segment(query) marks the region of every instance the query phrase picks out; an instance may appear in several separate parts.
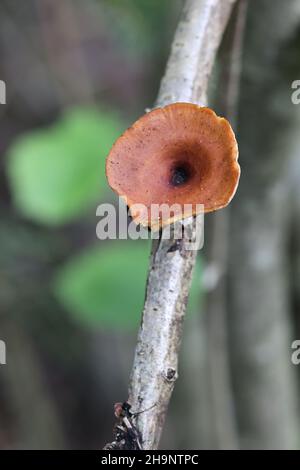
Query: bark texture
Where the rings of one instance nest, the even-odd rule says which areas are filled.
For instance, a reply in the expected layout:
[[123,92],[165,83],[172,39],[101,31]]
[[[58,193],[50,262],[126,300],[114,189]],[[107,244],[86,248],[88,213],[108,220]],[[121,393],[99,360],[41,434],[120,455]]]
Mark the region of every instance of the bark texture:
[[[186,250],[183,243],[181,248],[174,250],[174,239],[165,240],[163,231],[159,240],[154,241],[152,249],[144,309],[134,360],[129,391],[129,400],[135,413],[147,410],[137,416],[136,424],[142,436],[144,449],[154,449],[158,447],[168,405],[178,373],[178,355],[182,333],[182,325],[197,251]],[[162,81],[156,105],[161,106],[178,101],[192,102],[207,105],[207,87],[216,52],[219,45],[234,2],[230,0],[187,0],[184,6],[182,16],[175,35],[165,75]],[[186,220],[184,224],[184,241],[188,241],[192,234],[195,234],[195,220]]]
[[296,108],[291,102],[291,78],[287,72],[288,45],[299,27],[300,5],[297,0],[286,2],[262,0],[249,2],[241,92],[239,122],[240,159],[242,174],[237,198],[233,202],[231,214],[230,265],[229,317],[232,373],[234,383],[235,399],[241,448],[287,449],[296,447],[299,434],[296,409],[295,367],[291,364],[290,297],[288,254],[289,224],[290,217],[289,190],[286,178],[291,132],[294,127]]

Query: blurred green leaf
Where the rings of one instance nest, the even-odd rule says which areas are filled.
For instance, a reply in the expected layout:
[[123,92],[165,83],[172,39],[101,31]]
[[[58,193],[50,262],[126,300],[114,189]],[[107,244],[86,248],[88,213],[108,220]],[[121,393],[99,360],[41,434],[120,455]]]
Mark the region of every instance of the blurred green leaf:
[[141,242],[112,242],[109,246],[92,248],[72,259],[58,274],[55,280],[55,291],[58,298],[69,311],[86,324],[98,324],[105,327],[132,327],[138,324],[143,302],[149,253],[149,244]]
[[38,222],[50,225],[56,225],[66,223],[77,217],[99,199],[106,187],[105,170],[105,158],[112,144],[120,133],[122,127],[116,116],[93,109],[76,108],[68,111],[57,123],[45,130],[31,132],[20,138],[13,144],[8,153],[7,166],[8,177],[14,201],[19,210],[26,216]]
[[[109,246],[92,248],[72,259],[57,273],[54,283],[55,294],[66,309],[85,325],[123,329],[124,328],[136,328],[140,321],[144,298],[150,249],[149,242],[139,241],[129,241],[125,242],[112,242]],[[197,264],[189,304],[189,310],[198,311],[200,291],[200,266]]]

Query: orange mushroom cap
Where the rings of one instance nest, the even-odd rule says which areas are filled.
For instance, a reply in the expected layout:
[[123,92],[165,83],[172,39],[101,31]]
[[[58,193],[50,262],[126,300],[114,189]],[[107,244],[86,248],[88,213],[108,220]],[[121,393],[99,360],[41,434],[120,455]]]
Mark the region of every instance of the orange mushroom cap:
[[[238,162],[238,148],[234,133],[228,121],[224,118],[219,117],[211,109],[188,103],[175,103],[162,108],[158,108],[144,115],[120,136],[112,147],[106,162],[106,172],[109,184],[118,195],[126,199],[132,217],[136,223],[155,229],[200,212],[199,205],[204,204],[204,212],[210,212],[225,207],[231,200],[237,188],[240,174],[240,168]],[[155,218],[151,217],[151,206],[160,205],[176,206],[173,212],[166,218],[161,215]],[[190,213],[183,210],[184,205],[191,205]],[[147,209],[143,210],[138,205],[143,205]]]

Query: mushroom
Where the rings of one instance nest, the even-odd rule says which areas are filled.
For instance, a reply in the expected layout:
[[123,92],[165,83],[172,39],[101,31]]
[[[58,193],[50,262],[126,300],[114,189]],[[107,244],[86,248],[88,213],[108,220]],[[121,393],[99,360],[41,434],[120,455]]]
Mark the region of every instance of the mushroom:
[[[238,148],[234,133],[229,123],[226,119],[217,116],[213,110],[190,103],[175,103],[148,112],[138,120],[117,139],[108,156],[106,164],[106,172],[109,184],[118,195],[125,199],[133,219],[137,223],[155,230],[183,218],[203,212],[210,212],[225,207],[231,200],[235,193],[239,181],[240,169],[238,162]],[[152,205],[167,207],[172,206],[172,212],[165,217],[163,208],[153,217]],[[189,211],[183,210],[186,205],[190,207]]]

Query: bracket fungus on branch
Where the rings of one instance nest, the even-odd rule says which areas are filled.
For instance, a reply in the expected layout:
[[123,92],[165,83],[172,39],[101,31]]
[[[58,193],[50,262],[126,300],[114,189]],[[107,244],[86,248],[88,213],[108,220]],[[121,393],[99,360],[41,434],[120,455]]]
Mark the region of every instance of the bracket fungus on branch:
[[[238,154],[238,147],[232,128],[226,119],[219,117],[209,108],[189,103],[174,103],[161,108],[157,108],[144,115],[117,140],[108,156],[106,170],[109,183],[115,192],[126,200],[133,220],[137,223],[155,230],[181,219],[196,215],[201,211],[210,212],[226,206],[232,198],[237,188],[240,172],[240,168],[237,162]],[[160,207],[158,212],[153,210],[153,205]]]

